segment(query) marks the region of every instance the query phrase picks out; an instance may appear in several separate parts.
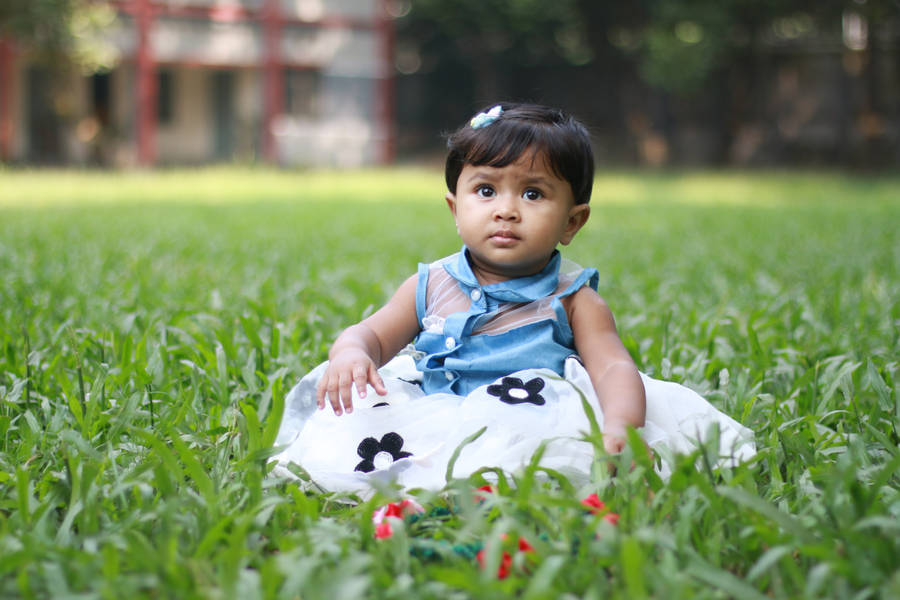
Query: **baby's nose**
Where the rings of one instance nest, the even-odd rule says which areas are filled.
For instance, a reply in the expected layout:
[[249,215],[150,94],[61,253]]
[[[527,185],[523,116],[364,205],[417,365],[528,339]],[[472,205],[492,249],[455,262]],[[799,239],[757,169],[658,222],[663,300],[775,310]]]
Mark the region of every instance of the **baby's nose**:
[[518,219],[518,210],[517,205],[514,199],[504,198],[499,198],[496,204],[494,214],[496,219],[497,218],[505,220]]

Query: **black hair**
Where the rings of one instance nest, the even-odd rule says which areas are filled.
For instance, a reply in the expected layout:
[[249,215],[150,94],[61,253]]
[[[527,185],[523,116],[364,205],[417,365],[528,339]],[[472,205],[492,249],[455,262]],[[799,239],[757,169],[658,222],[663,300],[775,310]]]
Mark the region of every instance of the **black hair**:
[[[532,151],[535,157],[543,156],[553,173],[570,184],[576,205],[588,203],[591,195],[595,165],[588,131],[579,121],[557,109],[533,104],[511,104],[503,103],[501,115],[488,124],[476,128],[468,123],[447,137],[447,143],[449,151],[445,164],[445,181],[450,192],[455,194],[459,176],[465,164],[504,167],[516,161],[525,151]],[[483,112],[487,112],[493,107],[486,107]]]

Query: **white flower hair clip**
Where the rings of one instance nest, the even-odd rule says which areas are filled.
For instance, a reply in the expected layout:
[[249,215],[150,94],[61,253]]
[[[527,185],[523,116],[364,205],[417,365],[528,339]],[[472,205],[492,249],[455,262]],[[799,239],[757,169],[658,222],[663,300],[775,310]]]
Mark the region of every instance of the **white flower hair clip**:
[[481,112],[474,116],[470,121],[470,126],[474,129],[478,129],[490,125],[499,118],[503,111],[501,105],[497,105],[486,112]]

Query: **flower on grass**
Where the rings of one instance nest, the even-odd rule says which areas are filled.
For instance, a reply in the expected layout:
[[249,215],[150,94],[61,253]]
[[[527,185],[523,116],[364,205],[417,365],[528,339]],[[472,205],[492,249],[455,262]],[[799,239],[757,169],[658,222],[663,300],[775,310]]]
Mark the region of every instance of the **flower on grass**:
[[393,530],[391,526],[389,521],[385,519],[385,520],[380,523],[376,526],[374,536],[378,539],[384,539],[389,538],[393,536]]
[[598,514],[607,509],[604,502],[600,499],[596,493],[591,493],[590,495],[581,500],[581,504],[586,507],[593,514]]
[[392,521],[401,526],[405,517],[418,513],[424,513],[424,508],[413,500],[405,499],[398,503],[389,503],[373,512],[372,519],[376,526],[374,535],[378,539],[385,539],[393,536],[394,531],[391,525]]
[[496,488],[491,485],[485,485],[478,487],[474,494],[474,499],[476,502],[481,503],[487,500],[490,494],[496,494]]
[[[497,574],[498,579],[505,579],[510,574],[512,565],[512,557],[509,552],[503,551]],[[484,550],[480,550],[476,557],[481,568],[484,569]]]
[[[504,579],[512,573],[513,561],[513,555],[505,549],[502,553],[500,563],[498,567],[497,576],[498,579]],[[536,549],[523,537],[519,537],[516,544],[516,554],[522,553],[527,554],[534,554]],[[477,553],[476,558],[480,568],[485,569],[485,550],[483,549]],[[506,541],[509,537],[503,533],[501,540]]]
[[424,513],[424,508],[413,500],[405,499],[398,503],[390,503],[376,510],[373,514],[372,518],[373,522],[377,524],[382,522],[387,517],[393,517],[401,519],[416,513]]
[[596,493],[592,493],[585,498],[581,500],[581,504],[586,507],[591,514],[596,515],[602,515],[603,519],[613,525],[617,525],[619,520],[619,515],[610,511],[603,501],[599,499]]

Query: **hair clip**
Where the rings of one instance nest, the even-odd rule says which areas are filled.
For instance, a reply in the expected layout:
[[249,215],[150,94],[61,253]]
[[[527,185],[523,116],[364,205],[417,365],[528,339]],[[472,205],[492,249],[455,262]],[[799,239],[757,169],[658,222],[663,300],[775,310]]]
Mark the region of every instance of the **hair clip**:
[[474,116],[470,121],[470,126],[474,129],[478,129],[490,125],[499,118],[503,111],[501,105],[497,105],[486,112],[481,112]]

